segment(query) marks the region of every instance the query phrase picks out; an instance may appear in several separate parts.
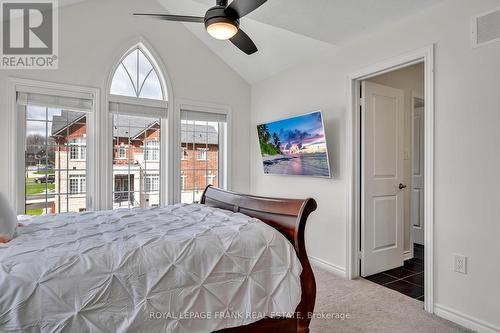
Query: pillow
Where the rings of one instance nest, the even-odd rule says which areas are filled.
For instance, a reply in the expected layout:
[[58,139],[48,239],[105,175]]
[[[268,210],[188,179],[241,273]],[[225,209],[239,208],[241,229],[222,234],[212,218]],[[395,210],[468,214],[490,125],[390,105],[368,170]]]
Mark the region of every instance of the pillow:
[[0,193],[0,243],[6,243],[12,239],[17,226],[17,218],[9,203],[5,197]]

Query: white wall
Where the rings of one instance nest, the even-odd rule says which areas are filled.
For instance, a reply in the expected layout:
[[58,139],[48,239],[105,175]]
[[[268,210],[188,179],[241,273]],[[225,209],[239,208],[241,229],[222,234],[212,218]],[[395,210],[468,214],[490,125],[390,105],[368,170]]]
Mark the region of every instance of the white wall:
[[[500,233],[500,195],[497,188],[500,183],[500,156],[498,147],[500,140],[500,42],[476,49],[470,48],[470,17],[499,6],[499,0],[448,0],[403,21],[394,23],[300,65],[285,71],[252,87],[251,150],[251,191],[258,194],[294,197],[314,197],[319,203],[318,209],[311,218],[307,233],[308,249],[312,255],[339,267],[346,267],[346,133],[345,127],[346,109],[346,79],[349,74],[377,62],[435,43],[435,107],[435,303],[489,324],[498,329],[500,325],[500,245],[497,238]],[[295,177],[264,176],[258,149],[256,124],[318,109],[323,109],[330,156],[335,177],[331,180]],[[452,269],[452,256],[456,252],[469,257],[468,275],[455,274]]]
[[[369,77],[368,81],[399,89],[404,91],[404,149],[405,153],[404,168],[404,183],[408,185],[412,183],[412,160],[411,156],[412,152],[412,117],[413,107],[412,94],[417,93],[424,97],[424,78],[425,76],[423,63],[421,63],[370,78]],[[404,251],[410,251],[413,244],[411,244],[411,231],[413,227],[411,219],[411,192],[409,185],[408,190],[404,191]]]
[[[132,12],[164,12],[165,10],[154,0],[135,1],[131,0],[89,0],[78,4],[59,8],[59,70],[0,70],[0,142],[9,143],[9,132],[7,94],[7,80],[9,76],[89,86],[101,88],[101,94],[105,93],[106,81],[115,61],[142,36],[160,57],[167,70],[173,86],[173,97],[228,105],[233,108],[233,164],[232,185],[238,191],[249,192],[249,158],[247,150],[249,143],[249,120],[250,86],[205,46],[181,24],[143,18],[133,17]],[[8,181],[7,172],[9,160],[3,157],[0,161],[0,191],[7,194]],[[3,150],[6,157],[8,147],[4,146]]]

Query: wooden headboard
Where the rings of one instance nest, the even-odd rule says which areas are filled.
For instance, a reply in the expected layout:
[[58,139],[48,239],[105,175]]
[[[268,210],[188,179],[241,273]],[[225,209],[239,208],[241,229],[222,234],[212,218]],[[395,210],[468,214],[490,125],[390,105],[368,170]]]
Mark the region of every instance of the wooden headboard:
[[292,243],[303,268],[301,276],[302,299],[296,311],[303,315],[295,317],[297,332],[307,332],[310,320],[306,314],[312,312],[314,308],[316,289],[315,279],[308,258],[305,245],[305,228],[308,217],[317,207],[316,201],[310,198],[301,200],[299,199],[287,199],[255,196],[231,192],[215,188],[209,185],[205,190],[202,196],[200,203],[210,206],[244,214],[258,219],[278,230]]

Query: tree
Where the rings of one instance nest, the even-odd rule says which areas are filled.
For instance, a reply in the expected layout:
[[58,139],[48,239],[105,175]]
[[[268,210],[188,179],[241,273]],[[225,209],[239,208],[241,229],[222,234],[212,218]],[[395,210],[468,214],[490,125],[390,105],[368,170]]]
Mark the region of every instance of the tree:
[[275,149],[279,151],[281,150],[280,147],[281,145],[280,140],[278,135],[274,132],[273,135],[273,139],[274,147],[277,148]]
[[[261,149],[261,153],[267,155],[276,155],[282,153],[280,147],[280,141],[279,136],[275,133],[271,136],[269,129],[266,124],[262,124],[257,126],[260,147]],[[272,137],[272,142],[270,141]]]

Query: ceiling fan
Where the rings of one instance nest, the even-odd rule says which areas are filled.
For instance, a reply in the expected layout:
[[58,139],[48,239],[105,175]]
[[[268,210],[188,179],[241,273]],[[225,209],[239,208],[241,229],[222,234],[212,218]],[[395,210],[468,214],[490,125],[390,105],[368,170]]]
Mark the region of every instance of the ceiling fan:
[[134,13],[134,15],[153,17],[159,19],[164,20],[181,22],[204,23],[207,31],[212,37],[221,40],[230,40],[234,45],[247,54],[250,55],[258,51],[257,47],[247,34],[239,27],[240,18],[248,14],[264,4],[268,0],[234,0],[228,5],[228,0],[217,0],[216,5],[208,10],[204,17],[143,13]]

